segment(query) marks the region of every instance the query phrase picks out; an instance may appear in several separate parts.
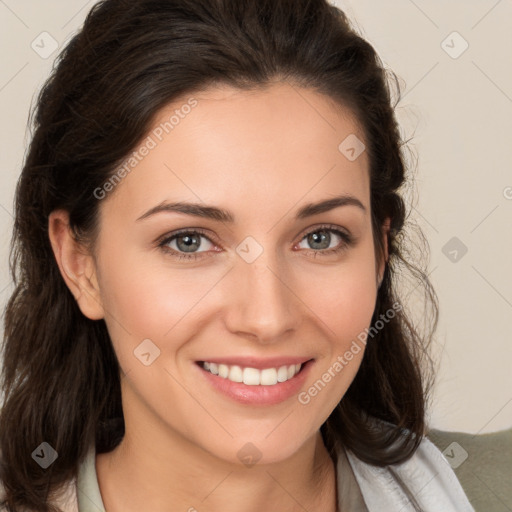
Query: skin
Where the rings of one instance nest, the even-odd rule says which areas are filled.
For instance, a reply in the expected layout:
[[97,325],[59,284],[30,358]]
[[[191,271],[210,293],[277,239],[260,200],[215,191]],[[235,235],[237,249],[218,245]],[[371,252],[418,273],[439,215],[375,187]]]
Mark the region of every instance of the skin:
[[[100,230],[92,252],[80,246],[71,237],[65,211],[54,211],[49,218],[49,235],[59,267],[83,314],[92,319],[104,318],[120,365],[126,433],[120,445],[108,454],[96,455],[99,486],[107,511],[255,511],[336,510],[335,470],[318,430],[345,393],[357,373],[364,351],[360,351],[327,386],[305,406],[294,397],[273,406],[251,406],[238,403],[216,392],[206,380],[196,376],[195,361],[229,355],[279,356],[298,355],[316,359],[303,390],[307,390],[346,352],[357,335],[370,325],[380,277],[383,273],[387,254],[377,263],[371,223],[367,152],[350,162],[337,148],[350,133],[365,141],[362,131],[349,110],[314,91],[276,82],[264,89],[250,92],[221,87],[193,95],[198,104],[100,203]],[[139,216],[164,201],[200,202],[230,210],[236,219],[232,224],[173,212],[159,213],[137,222]],[[202,228],[207,232],[201,243],[198,260],[179,260],[157,246],[155,240],[184,228]],[[351,194],[363,204],[365,211],[350,204],[300,220],[293,218],[299,207],[343,194]],[[343,246],[339,253],[325,255],[305,237],[327,223],[349,232],[356,241],[350,246],[332,232],[329,247]],[[247,263],[235,249],[249,235],[264,249],[255,262]],[[134,354],[135,348],[147,338],[159,348],[161,354],[147,367]],[[261,452],[261,459],[253,467],[245,467],[236,454],[249,441]],[[165,106],[154,121],[155,128],[187,99]],[[183,253],[184,244],[173,241],[168,246]]]

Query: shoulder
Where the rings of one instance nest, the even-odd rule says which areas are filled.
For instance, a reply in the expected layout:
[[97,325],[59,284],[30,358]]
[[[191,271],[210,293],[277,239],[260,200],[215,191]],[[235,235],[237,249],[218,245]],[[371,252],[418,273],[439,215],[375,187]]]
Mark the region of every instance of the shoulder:
[[469,501],[457,477],[445,456],[427,437],[423,437],[419,446],[413,456],[407,461],[401,464],[389,466],[389,470],[396,475],[397,479],[402,481],[409,491],[416,497],[418,502],[426,507],[427,505],[433,510],[453,511],[462,512],[474,510]]
[[389,512],[400,510],[404,512],[414,512],[418,511],[429,512],[475,512],[465,494],[461,485],[447,460],[437,447],[428,438],[423,437],[418,447],[412,456],[406,462],[380,467],[369,464],[359,459],[351,452],[347,450],[348,457],[364,498],[370,511]]
[[512,428],[504,430],[480,434],[474,434],[456,431],[445,431],[433,429],[427,433],[427,437],[445,454],[467,494],[470,500],[477,509],[488,510],[501,510],[504,503],[512,503],[512,487],[510,483],[510,470],[512,458]]

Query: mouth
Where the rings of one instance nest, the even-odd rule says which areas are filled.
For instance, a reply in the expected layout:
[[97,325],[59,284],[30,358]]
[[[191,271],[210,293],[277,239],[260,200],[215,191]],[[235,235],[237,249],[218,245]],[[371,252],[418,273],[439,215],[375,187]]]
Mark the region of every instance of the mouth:
[[196,361],[195,364],[207,385],[222,395],[242,404],[258,406],[267,406],[286,401],[298,393],[305,382],[315,361],[314,359],[300,358],[292,358],[269,360],[264,361],[255,359],[235,360],[231,357],[231,360],[214,360]]
[[261,369],[250,367],[245,367],[238,365],[231,365],[206,361],[199,361],[198,364],[206,371],[235,383],[242,383],[249,386],[254,386],[258,385],[267,386],[271,386],[288,381],[295,377],[301,370],[305,363],[301,363],[271,367]]

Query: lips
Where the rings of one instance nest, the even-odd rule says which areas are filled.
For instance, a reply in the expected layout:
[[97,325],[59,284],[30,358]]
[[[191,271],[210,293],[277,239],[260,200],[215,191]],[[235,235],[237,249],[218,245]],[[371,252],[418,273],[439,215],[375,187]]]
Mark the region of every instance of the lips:
[[[209,386],[222,395],[242,404],[258,406],[268,406],[284,402],[298,393],[305,382],[315,362],[313,358],[301,357],[283,357],[266,359],[225,357],[227,358],[209,358],[204,361],[196,361],[195,366],[201,377],[201,381],[206,382]],[[284,371],[283,367],[286,367],[286,380],[284,380]]]

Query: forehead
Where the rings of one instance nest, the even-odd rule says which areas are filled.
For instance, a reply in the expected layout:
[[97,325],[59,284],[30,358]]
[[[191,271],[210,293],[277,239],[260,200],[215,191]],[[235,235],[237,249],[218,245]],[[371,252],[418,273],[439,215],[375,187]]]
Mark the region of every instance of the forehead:
[[270,208],[270,203],[279,203],[280,214],[303,198],[305,203],[341,193],[356,195],[369,208],[368,158],[364,150],[356,159],[347,158],[346,145],[363,144],[364,136],[357,120],[349,109],[314,91],[283,83],[277,83],[261,89],[246,91],[223,86],[184,96],[161,109],[155,117],[151,128],[135,151],[138,158],[116,189],[113,199],[117,207],[131,208],[134,217],[157,201],[188,200],[231,205],[252,215],[258,204]]

